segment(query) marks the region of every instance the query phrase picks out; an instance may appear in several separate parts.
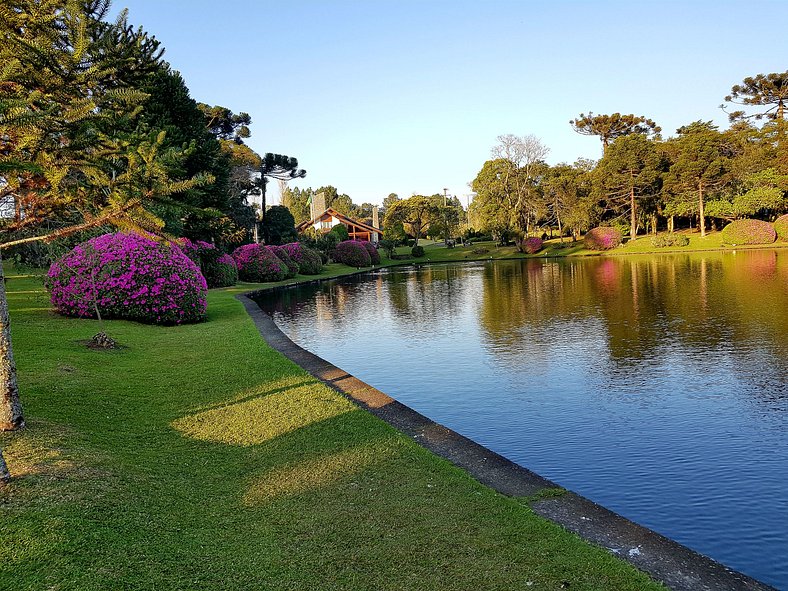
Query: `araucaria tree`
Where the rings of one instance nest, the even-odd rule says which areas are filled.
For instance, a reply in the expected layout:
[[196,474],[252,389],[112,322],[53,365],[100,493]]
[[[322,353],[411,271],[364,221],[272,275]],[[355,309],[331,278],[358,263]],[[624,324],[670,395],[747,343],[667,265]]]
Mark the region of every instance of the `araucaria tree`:
[[260,171],[259,184],[261,192],[261,223],[263,231],[263,238],[266,243],[270,243],[270,233],[266,224],[265,216],[266,202],[266,185],[269,178],[281,180],[291,180],[297,178],[302,178],[306,176],[306,171],[298,168],[298,161],[296,158],[284,155],[270,153],[266,153],[262,159]]
[[[22,205],[20,214],[1,227],[0,248],[38,241],[51,240],[85,230],[112,225],[122,228],[159,233],[164,223],[147,208],[153,203],[173,203],[171,197],[212,181],[210,175],[197,175],[190,179],[172,181],[168,172],[182,163],[178,149],[165,147],[165,132],[138,128],[134,124],[147,96],[134,88],[139,78],[161,66],[161,51],[156,40],[126,24],[124,12],[113,25],[103,21],[109,8],[109,1],[69,2],[26,0],[0,11],[0,190],[2,197]],[[5,293],[0,287],[0,429],[15,429],[24,425],[15,374]]]
[[729,160],[725,148],[724,137],[711,122],[698,121],[677,130],[680,136],[667,142],[666,150],[672,157],[669,172],[665,175],[663,190],[676,197],[679,202],[683,202],[682,196],[690,194],[695,194],[701,236],[705,237],[705,198],[708,193],[722,187],[726,180],[726,173],[729,167]]
[[759,120],[765,118],[769,120],[784,120],[786,104],[788,104],[788,71],[781,73],[759,74],[753,77],[746,77],[741,84],[734,85],[731,90],[731,94],[725,97],[725,101],[749,107],[762,107],[755,112],[749,114],[741,109],[728,114],[731,121],[752,118]]
[[610,115],[596,115],[592,112],[585,114],[581,113],[578,118],[569,121],[577,133],[584,135],[592,135],[599,136],[603,146],[603,152],[607,151],[608,146],[616,139],[625,135],[638,134],[647,135],[658,134],[662,129],[653,121],[643,116],[628,114],[614,113]]
[[655,195],[659,188],[662,160],[653,142],[641,133],[622,137],[611,144],[594,172],[596,193],[605,203],[608,210],[614,213],[622,213],[628,209],[630,221],[630,239],[636,239],[638,224],[638,203]]

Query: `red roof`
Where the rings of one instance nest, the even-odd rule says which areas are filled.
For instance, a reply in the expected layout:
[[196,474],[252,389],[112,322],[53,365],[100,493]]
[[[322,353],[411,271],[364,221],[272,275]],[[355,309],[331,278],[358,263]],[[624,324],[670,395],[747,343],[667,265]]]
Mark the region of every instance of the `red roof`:
[[340,213],[332,208],[327,208],[326,210],[312,220],[300,223],[296,227],[296,229],[299,233],[308,227],[312,226],[318,222],[327,214],[337,219],[341,222],[347,225],[353,225],[365,230],[382,235],[383,231],[370,225],[360,221],[352,219],[345,215]]

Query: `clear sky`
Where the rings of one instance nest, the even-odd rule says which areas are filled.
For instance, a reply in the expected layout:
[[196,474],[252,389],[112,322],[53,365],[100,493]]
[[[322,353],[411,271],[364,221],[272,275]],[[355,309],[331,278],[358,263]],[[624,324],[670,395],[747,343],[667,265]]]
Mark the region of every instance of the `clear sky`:
[[154,0],[114,0],[113,9],[129,8],[129,21],[155,35],[166,48],[165,58],[182,73],[194,99],[252,114],[250,146],[258,152],[277,152],[297,157],[309,174],[295,186],[333,185],[357,202],[380,203],[391,191],[403,196],[441,192],[445,186],[465,204],[469,186],[500,134],[535,135],[551,148],[549,163],[601,157],[601,146],[596,138],[577,135],[567,122],[582,112],[643,114],[655,120],[669,136],[681,125],[700,119],[713,120],[725,128],[728,119],[718,107],[732,86],[751,74],[788,71],[788,0],[699,1],[570,1],[358,0],[354,1]]

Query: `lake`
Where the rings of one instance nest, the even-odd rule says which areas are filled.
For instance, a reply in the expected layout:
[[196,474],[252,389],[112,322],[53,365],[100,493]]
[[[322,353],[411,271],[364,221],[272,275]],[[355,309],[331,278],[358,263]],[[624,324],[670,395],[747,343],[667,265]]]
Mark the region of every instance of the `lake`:
[[264,305],[290,339],[424,414],[524,466],[635,521],[766,583],[788,589],[788,249],[631,257],[506,261],[398,268],[286,290]]

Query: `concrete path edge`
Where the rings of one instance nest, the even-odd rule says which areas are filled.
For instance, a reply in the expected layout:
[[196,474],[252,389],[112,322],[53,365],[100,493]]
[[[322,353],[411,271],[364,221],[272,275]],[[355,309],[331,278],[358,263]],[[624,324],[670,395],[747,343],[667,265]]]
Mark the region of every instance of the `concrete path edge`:
[[[259,290],[236,296],[242,303],[261,335],[268,344],[327,385],[413,439],[425,448],[465,470],[481,483],[507,496],[526,497],[543,494],[546,489],[562,490],[558,485],[428,418],[291,341],[279,328],[271,317],[251,298],[288,288],[284,286]],[[548,494],[531,502],[532,511],[629,562],[675,591],[778,591],[772,587],[736,571],[570,491],[555,495]]]

